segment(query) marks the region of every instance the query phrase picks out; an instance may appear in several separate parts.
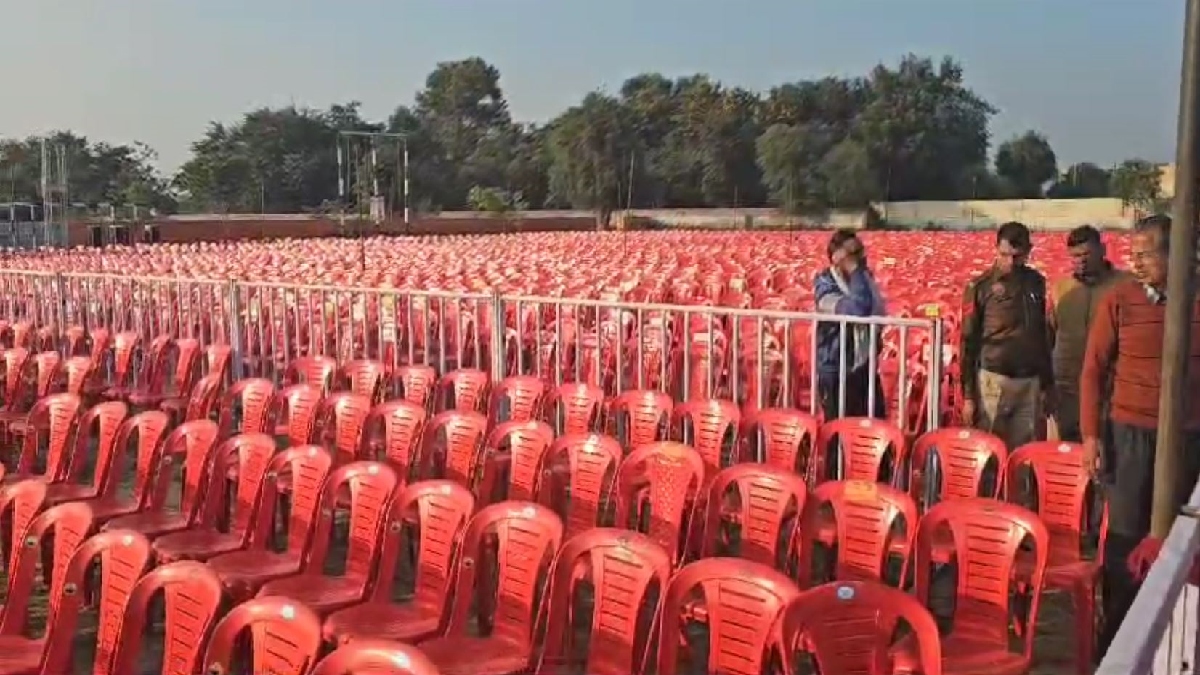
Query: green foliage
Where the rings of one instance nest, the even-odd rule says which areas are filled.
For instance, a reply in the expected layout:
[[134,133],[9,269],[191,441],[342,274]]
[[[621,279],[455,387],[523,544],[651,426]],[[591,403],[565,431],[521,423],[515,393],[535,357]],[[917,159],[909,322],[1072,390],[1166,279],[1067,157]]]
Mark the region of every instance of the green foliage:
[[511,193],[502,189],[476,185],[469,190],[467,202],[472,210],[501,216],[526,209],[527,205],[521,192]]
[[1124,204],[1143,210],[1152,210],[1154,206],[1161,196],[1161,170],[1159,166],[1141,159],[1130,159],[1120,164],[1113,170],[1110,180],[1111,191],[1113,196],[1121,199]]
[[[879,65],[862,76],[786,82],[761,93],[719,82],[704,73],[672,78],[653,72],[630,77],[615,93],[593,92],[542,126],[513,121],[497,67],[478,57],[436,64],[410,105],[399,105],[384,122],[365,120],[356,101],[321,110],[292,107],[254,110],[231,122],[213,122],[192,145],[190,158],[169,181],[153,170],[153,152],[144,146],[107,146],[63,133],[56,137],[70,148],[72,200],[89,203],[136,204],[201,212],[364,212],[376,188],[396,208],[402,197],[403,147],[408,147],[409,205],[421,211],[468,208],[500,214],[533,207],[593,209],[601,226],[622,208],[755,207],[773,204],[799,214],[887,201],[1021,197],[1059,196],[1085,197],[1117,194],[1132,204],[1151,203],[1158,192],[1147,163],[1134,161],[1111,175],[1092,164],[1078,164],[1059,175],[1053,150],[1043,135],[1030,131],[997,147],[994,171],[989,170],[989,123],[996,110],[967,85],[959,63],[907,54],[896,65]],[[0,142],[0,181],[7,173],[16,199],[36,200],[38,189],[37,139]],[[340,131],[384,131],[405,136],[403,140],[339,142]],[[346,154],[340,174],[336,150],[340,144]],[[341,197],[337,182],[350,175]]]
[[[48,148],[61,148],[65,154],[65,168],[70,189],[69,202],[93,211],[106,204],[119,207],[135,205],[165,213],[174,212],[176,204],[168,183],[154,168],[153,164],[157,157],[151,148],[138,142],[128,145],[112,145],[101,142],[91,142],[82,136],[60,131],[45,136]],[[31,137],[21,140],[0,140],[0,202],[40,202],[43,196],[41,187],[42,137]]]
[[1044,136],[1034,131],[1029,131],[1002,143],[997,150],[995,162],[996,174],[1007,181],[1016,191],[1015,198],[1039,198],[1044,196],[1043,190],[1046,185],[1058,177],[1057,160],[1055,153]]
[[1085,162],[1071,165],[1058,178],[1048,191],[1047,196],[1052,198],[1069,199],[1109,197],[1111,193],[1111,172],[1092,163]]

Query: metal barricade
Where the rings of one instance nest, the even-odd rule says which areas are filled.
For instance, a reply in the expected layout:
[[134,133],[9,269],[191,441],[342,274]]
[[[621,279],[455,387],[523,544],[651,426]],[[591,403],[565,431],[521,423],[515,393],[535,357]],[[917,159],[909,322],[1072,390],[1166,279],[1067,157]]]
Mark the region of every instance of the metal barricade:
[[326,354],[344,362],[355,359],[376,359],[393,369],[402,365],[430,365],[440,373],[459,368],[479,368],[492,372],[492,319],[495,302],[493,295],[440,292],[403,292],[385,289],[239,282],[231,285],[231,304],[237,308],[235,353],[241,356],[247,375],[281,380],[288,362],[300,356]]
[[[940,319],[836,316],[809,313],[561,298],[226,281],[4,271],[0,273],[3,318],[48,325],[134,331],[147,340],[162,334],[232,345],[234,374],[281,380],[288,363],[299,356],[325,354],[340,360],[376,359],[391,367],[428,364],[441,374],[459,368],[482,368],[496,380],[515,375],[534,375],[550,382],[581,381],[601,386],[609,396],[633,389],[658,389],[681,401],[720,397],[746,408],[784,407],[833,416],[863,414],[881,407],[910,435],[938,427],[942,410],[943,337]],[[817,349],[819,340],[837,350],[836,359],[818,363]]]
[[1095,675],[1182,675],[1194,673],[1200,660],[1200,613],[1200,590],[1190,582],[1189,577],[1200,549],[1200,483],[1198,483],[1180,514],[1175,520],[1165,541],[1158,559],[1153,565],[1132,606]]
[[[866,413],[880,402],[901,425],[914,433],[937,427],[940,421],[942,341],[940,320],[842,316],[720,307],[665,305],[561,298],[501,296],[504,327],[504,375],[534,375],[553,382],[581,381],[601,387],[609,395],[632,389],[656,389],[670,394],[677,401],[720,397],[748,407],[790,407],[815,413],[824,406],[833,417],[855,412],[847,408],[847,378],[865,376]],[[841,350],[834,370],[828,372],[817,361],[818,323],[832,328]],[[858,370],[848,357],[849,345],[859,330],[876,349],[870,349]]]

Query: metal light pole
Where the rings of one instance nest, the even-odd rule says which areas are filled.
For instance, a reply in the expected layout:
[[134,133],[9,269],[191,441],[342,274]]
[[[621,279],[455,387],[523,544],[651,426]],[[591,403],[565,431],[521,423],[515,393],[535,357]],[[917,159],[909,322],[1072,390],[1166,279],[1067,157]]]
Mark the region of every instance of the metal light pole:
[[[372,144],[371,152],[368,160],[371,164],[372,196],[372,203],[379,199],[378,160],[378,148],[376,141],[387,140],[399,141],[403,150],[401,168],[403,175],[402,187],[403,215],[406,227],[410,221],[409,153],[407,135],[403,133],[340,130],[337,137],[338,186],[339,210],[339,223],[343,233],[345,229],[345,200],[351,171],[357,172],[359,168],[353,164],[351,157],[343,157],[343,143],[349,151],[350,143],[355,139],[368,139]],[[360,244],[360,265],[364,270],[366,266],[365,224],[361,222],[360,214],[359,240]]]
[[1152,536],[1165,537],[1187,496],[1176,492],[1178,472],[1183,468],[1183,427],[1186,401],[1200,392],[1186,392],[1190,341],[1191,313],[1194,297],[1193,281],[1196,262],[1196,231],[1200,201],[1200,78],[1200,0],[1187,0],[1183,49],[1177,135],[1175,188],[1170,239],[1159,413],[1155,466]]

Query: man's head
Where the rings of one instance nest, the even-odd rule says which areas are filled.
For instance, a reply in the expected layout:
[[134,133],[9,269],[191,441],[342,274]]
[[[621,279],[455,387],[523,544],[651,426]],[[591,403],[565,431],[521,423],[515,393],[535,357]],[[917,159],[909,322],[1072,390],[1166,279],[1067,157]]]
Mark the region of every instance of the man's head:
[[997,231],[996,242],[996,267],[1002,273],[1007,273],[1024,266],[1032,249],[1031,236],[1027,227],[1022,223],[1011,221],[1001,225]]
[[836,230],[830,238],[827,248],[827,254],[832,265],[836,268],[844,270],[849,267],[855,266],[865,260],[865,249],[854,230],[844,228]]
[[1099,231],[1090,225],[1083,225],[1072,230],[1067,236],[1067,245],[1072,264],[1072,273],[1077,278],[1083,278],[1097,274],[1105,262],[1106,252]]
[[1170,217],[1165,215],[1152,215],[1141,219],[1135,224],[1131,247],[1132,271],[1134,276],[1139,282],[1161,290],[1166,286],[1169,237],[1172,222]]

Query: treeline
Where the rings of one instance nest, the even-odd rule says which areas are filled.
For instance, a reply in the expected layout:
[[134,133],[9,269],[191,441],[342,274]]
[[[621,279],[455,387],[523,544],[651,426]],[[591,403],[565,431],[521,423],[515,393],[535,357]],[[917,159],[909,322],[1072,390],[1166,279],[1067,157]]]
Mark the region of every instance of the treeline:
[[[1086,162],[1063,168],[1046,138],[1033,130],[999,143],[989,162],[989,122],[997,110],[966,85],[961,66],[949,57],[940,61],[909,55],[894,66],[879,65],[863,77],[787,82],[762,93],[726,85],[702,74],[672,79],[654,72],[629,78],[616,93],[596,91],[542,126],[512,119],[497,69],[479,57],[438,64],[411,105],[400,105],[385,122],[363,119],[358,102],[333,105],[324,110],[291,107],[253,110],[234,123],[213,122],[191,148],[191,158],[170,178],[155,172],[153,151],[144,145],[112,146],[60,131],[48,140],[67,150],[71,202],[91,207],[140,205],[163,212],[295,212],[363,208],[368,194],[381,194],[394,207],[401,201],[403,152],[407,146],[410,205],[417,210],[574,208],[594,210],[602,217],[621,208],[752,207],[772,205],[794,212],[861,206],[874,201],[1114,196],[1145,207],[1159,198],[1159,169],[1148,161],[1132,159],[1110,169]],[[0,141],[1,201],[39,201],[40,139]],[[405,138],[344,140],[339,131],[388,132]]]

